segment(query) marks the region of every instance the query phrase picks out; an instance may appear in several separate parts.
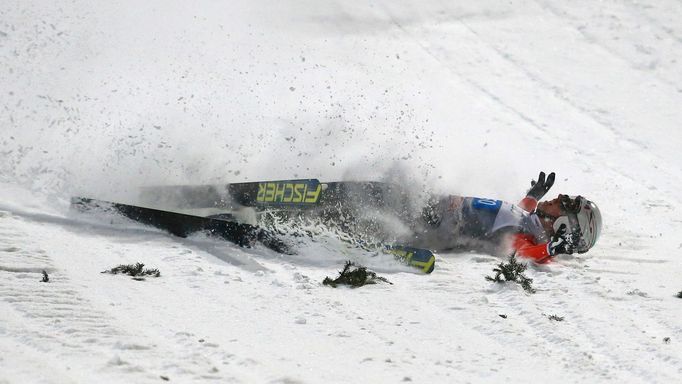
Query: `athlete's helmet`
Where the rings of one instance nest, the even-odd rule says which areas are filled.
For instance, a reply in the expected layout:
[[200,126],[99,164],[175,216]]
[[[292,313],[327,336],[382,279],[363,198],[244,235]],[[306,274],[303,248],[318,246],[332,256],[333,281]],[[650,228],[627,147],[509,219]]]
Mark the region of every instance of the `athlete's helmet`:
[[562,215],[557,218],[553,225],[554,230],[558,231],[561,225],[565,224],[577,252],[582,253],[586,252],[595,245],[600,235],[602,227],[602,219],[600,211],[596,204],[580,196],[559,195],[562,209]]

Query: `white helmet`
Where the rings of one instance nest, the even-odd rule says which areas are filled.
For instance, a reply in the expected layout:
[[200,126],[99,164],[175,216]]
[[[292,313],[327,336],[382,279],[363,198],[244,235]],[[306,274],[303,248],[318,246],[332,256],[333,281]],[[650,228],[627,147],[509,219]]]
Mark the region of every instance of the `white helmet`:
[[600,211],[594,202],[588,200],[580,196],[559,195],[562,209],[562,215],[557,218],[553,225],[554,230],[558,231],[561,225],[565,224],[568,232],[570,233],[574,243],[575,248],[578,253],[582,253],[586,252],[595,245],[600,235],[602,227],[602,219]]

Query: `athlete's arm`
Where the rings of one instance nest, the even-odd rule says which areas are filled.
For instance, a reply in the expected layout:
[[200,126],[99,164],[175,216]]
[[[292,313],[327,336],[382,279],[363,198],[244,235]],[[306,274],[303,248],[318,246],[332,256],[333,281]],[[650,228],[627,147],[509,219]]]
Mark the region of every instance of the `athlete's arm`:
[[525,197],[525,198],[521,200],[518,206],[527,212],[532,213],[536,208],[538,204],[538,199],[537,201],[534,197],[528,196]]
[[540,172],[537,181],[531,181],[531,187],[526,196],[518,205],[527,212],[532,212],[536,209],[538,202],[548,191],[554,183],[555,179],[555,173],[553,172],[546,177],[544,172]]
[[551,261],[551,254],[547,243],[535,244],[533,235],[525,234],[513,234],[512,246],[518,256],[530,258],[539,263],[545,263]]

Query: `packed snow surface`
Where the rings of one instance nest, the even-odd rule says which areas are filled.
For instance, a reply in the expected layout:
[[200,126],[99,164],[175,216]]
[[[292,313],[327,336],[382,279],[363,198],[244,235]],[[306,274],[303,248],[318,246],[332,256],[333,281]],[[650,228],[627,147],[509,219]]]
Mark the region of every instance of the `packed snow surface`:
[[[682,3],[672,0],[538,1],[207,1],[43,1],[3,0],[0,16],[0,383],[194,382],[281,383],[358,382],[610,382],[673,383],[682,378],[682,261],[682,155]],[[517,286],[492,283],[484,279],[502,259],[474,253],[441,253],[434,272],[427,276],[343,245],[330,236],[299,242],[299,254],[287,257],[261,247],[243,248],[200,235],[184,239],[113,216],[78,214],[69,210],[69,197],[80,195],[133,203],[140,185],[197,184],[312,177],[322,180],[392,180],[416,189],[519,201],[539,170],[558,172],[553,193],[583,194],[599,204],[604,218],[604,232],[594,250],[527,269],[537,293],[530,295]],[[392,282],[354,289],[322,286],[324,276],[334,277],[347,259],[364,263]],[[140,281],[99,272],[136,261],[161,270],[161,277]],[[40,283],[44,269],[50,282]]]

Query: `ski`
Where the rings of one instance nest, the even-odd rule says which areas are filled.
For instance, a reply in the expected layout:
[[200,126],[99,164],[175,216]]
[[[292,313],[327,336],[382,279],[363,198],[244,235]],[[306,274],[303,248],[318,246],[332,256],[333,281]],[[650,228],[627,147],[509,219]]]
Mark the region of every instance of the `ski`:
[[251,207],[264,208],[268,207],[289,208],[294,207],[303,208],[318,205],[322,190],[322,184],[316,179],[294,179],[292,180],[262,181],[256,182],[235,183],[220,185],[189,185],[157,186],[145,187],[141,189],[140,197],[143,203],[176,208],[208,208],[219,207],[231,209],[239,207]]
[[394,255],[396,259],[410,266],[414,267],[429,275],[435,268],[435,254],[431,251],[427,249],[398,245],[385,245],[385,252]]
[[399,185],[389,183],[369,181],[347,182],[321,182],[317,179],[293,179],[289,180],[262,181],[216,185],[194,185],[154,186],[142,188],[140,196],[143,203],[176,208],[210,208],[219,207],[231,209],[242,206],[253,207],[260,210],[269,209],[294,210],[352,205],[376,208],[385,208],[389,203],[394,206],[397,201],[403,201],[405,197]]
[[164,230],[178,237],[186,237],[194,233],[203,231],[241,246],[249,247],[258,241],[269,248],[281,253],[291,253],[287,246],[273,235],[259,227],[247,224],[243,224],[231,221],[231,215],[219,215],[212,217],[204,217],[131,205],[111,202],[81,197],[72,197],[71,202],[71,207],[82,212],[96,209],[108,211],[114,211],[132,220]]

